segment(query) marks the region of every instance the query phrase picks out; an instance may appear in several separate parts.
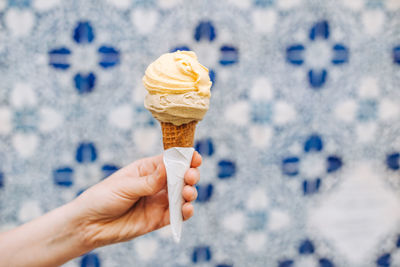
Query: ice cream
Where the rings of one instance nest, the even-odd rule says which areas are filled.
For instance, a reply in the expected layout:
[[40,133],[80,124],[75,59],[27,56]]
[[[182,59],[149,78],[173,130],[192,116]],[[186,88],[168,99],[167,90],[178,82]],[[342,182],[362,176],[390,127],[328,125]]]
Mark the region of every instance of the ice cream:
[[181,211],[183,202],[182,196],[183,180],[185,172],[189,169],[194,150],[193,147],[195,128],[198,121],[202,120],[209,107],[210,89],[212,84],[209,77],[209,73],[208,69],[199,63],[195,53],[190,51],[176,51],[178,52],[164,54],[148,66],[143,77],[143,83],[148,92],[145,98],[144,105],[160,123],[162,129],[164,150],[163,160],[166,168],[169,205],[171,229],[175,240],[179,242],[181,236],[182,224],[183,220]]
[[194,52],[188,51],[179,51],[172,53],[168,53],[161,56],[154,62],[149,65],[143,78],[143,83],[149,94],[146,96],[144,104],[147,109],[152,113],[155,118],[161,122],[171,123],[177,126],[194,121],[198,121],[203,118],[209,107],[210,90],[211,84],[208,69],[199,63]]

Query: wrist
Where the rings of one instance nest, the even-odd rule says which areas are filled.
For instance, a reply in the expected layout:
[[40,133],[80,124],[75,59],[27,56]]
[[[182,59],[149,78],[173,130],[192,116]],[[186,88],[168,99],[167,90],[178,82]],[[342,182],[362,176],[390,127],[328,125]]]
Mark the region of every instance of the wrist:
[[52,211],[44,216],[48,216],[45,221],[51,221],[55,228],[50,230],[49,234],[44,243],[50,253],[59,256],[54,259],[55,266],[80,256],[94,249],[84,238],[84,228],[83,211],[79,204],[74,200]]
[[88,219],[87,212],[84,207],[86,207],[81,203],[80,198],[78,198],[64,205],[65,212],[69,214],[69,219],[66,227],[71,235],[73,242],[78,249],[80,251],[84,254],[98,247],[90,236],[90,224]]

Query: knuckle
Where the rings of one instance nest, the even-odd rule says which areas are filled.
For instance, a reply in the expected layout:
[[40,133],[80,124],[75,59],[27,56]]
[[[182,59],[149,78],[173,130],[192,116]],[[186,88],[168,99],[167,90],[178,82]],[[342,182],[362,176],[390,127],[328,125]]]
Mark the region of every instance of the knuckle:
[[145,184],[145,188],[144,188],[147,193],[150,194],[154,193],[155,191],[155,181],[154,183],[155,178],[154,175],[148,175],[147,177],[146,175]]

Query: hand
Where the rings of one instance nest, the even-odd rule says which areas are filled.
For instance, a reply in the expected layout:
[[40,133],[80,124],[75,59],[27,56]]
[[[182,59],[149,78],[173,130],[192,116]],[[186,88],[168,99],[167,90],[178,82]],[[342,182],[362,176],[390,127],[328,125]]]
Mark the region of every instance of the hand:
[[[125,241],[155,230],[169,224],[169,208],[165,167],[161,155],[154,157],[142,159],[121,169],[98,184],[85,191],[74,201],[76,205],[80,209],[81,221],[80,229],[85,243],[93,248],[113,243]],[[190,201],[194,201],[197,197],[197,191],[194,186],[200,179],[198,168],[202,160],[199,153],[194,152],[190,168],[184,176],[185,185],[182,194],[185,201],[182,208],[182,214],[185,221],[193,216],[194,209]]]
[[[74,200],[39,217],[34,220],[8,231],[0,233],[0,250],[3,254],[0,258],[0,266],[30,266],[35,267],[58,266],[95,248],[104,245],[128,240],[169,224],[169,208],[167,195],[165,167],[161,155],[155,157],[139,160],[120,170],[96,185],[90,188]],[[193,186],[199,181],[200,175],[197,168],[201,163],[201,157],[196,151],[192,157],[191,167],[185,174],[184,179],[186,184],[182,193],[186,203],[183,204],[182,211],[184,219],[190,218],[193,214],[193,206],[189,203],[197,198],[197,191]]]

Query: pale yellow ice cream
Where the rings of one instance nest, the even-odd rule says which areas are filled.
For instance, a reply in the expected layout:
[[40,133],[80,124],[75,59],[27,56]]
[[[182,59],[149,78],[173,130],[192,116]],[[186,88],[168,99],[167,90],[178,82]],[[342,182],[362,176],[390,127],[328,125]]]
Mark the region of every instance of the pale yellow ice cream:
[[198,121],[203,118],[209,107],[210,89],[212,84],[209,77],[209,73],[208,69],[199,63],[194,52],[188,51],[179,51],[172,53],[168,53],[161,56],[155,61],[149,65],[143,78],[143,83],[149,94],[145,98],[144,106],[150,110],[155,118],[160,121],[173,123],[175,125],[185,124],[195,120]]

